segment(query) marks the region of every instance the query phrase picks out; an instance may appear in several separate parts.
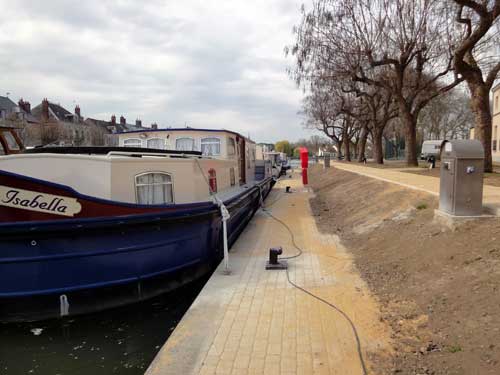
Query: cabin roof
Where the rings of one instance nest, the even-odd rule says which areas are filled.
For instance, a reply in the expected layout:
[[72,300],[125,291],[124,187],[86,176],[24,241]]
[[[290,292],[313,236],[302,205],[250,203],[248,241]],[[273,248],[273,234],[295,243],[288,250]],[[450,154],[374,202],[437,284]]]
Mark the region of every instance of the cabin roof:
[[203,132],[223,132],[235,135],[240,137],[252,143],[256,143],[255,142],[244,136],[239,133],[232,131],[224,129],[214,129],[196,128],[192,128],[188,127],[186,128],[173,128],[151,129],[137,130],[131,131],[127,131],[120,133],[120,135],[125,134],[143,133],[148,132],[171,132],[182,131]]

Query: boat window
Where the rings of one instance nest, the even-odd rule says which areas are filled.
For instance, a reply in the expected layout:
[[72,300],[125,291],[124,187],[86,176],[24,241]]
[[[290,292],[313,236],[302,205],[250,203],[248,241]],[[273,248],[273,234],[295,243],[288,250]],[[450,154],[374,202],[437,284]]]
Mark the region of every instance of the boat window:
[[234,155],[236,152],[235,142],[234,138],[228,138],[228,144],[227,148],[228,150],[228,155]]
[[216,193],[217,193],[217,181],[215,168],[214,170],[213,168],[208,171],[209,175],[209,183],[211,191],[211,192]]
[[147,140],[147,147],[150,148],[154,149],[158,149],[162,150],[165,149],[165,140],[160,138],[154,138]]
[[235,186],[235,172],[234,168],[230,168],[230,184],[231,186]]
[[209,156],[216,155],[220,155],[220,144],[221,142],[219,138],[211,137],[209,138],[202,138],[201,141],[201,151],[203,155]]
[[173,203],[173,186],[171,176],[165,173],[144,173],[136,176],[136,195],[138,204],[160,204]]
[[142,147],[142,141],[139,139],[125,139],[123,143],[123,146],[126,147]]
[[5,140],[9,149],[13,151],[17,151],[20,150],[19,144],[17,142],[13,135],[8,131],[4,132],[3,133],[3,137]]
[[177,138],[176,141],[176,150],[183,151],[194,151],[194,140],[195,139],[186,137],[187,138]]

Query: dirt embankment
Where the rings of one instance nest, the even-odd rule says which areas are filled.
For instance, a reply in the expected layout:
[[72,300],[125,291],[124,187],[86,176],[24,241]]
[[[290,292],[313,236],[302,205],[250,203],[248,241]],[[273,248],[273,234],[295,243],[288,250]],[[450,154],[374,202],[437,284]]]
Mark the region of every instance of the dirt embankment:
[[433,210],[438,205],[435,197],[391,184],[335,169],[323,170],[318,166],[310,171],[310,182],[317,196],[310,203],[321,231],[337,234],[354,256],[357,267],[380,302],[384,319],[393,327],[396,354],[390,367],[392,372],[402,374],[500,374],[500,219],[465,224],[453,232],[433,223]]

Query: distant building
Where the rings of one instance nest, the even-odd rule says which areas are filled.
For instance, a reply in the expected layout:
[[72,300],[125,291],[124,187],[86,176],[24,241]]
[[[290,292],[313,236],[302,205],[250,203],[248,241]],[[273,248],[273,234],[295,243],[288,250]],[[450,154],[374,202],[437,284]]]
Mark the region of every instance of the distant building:
[[10,98],[6,97],[0,96],[0,127],[7,127],[16,129],[17,134],[23,142],[29,135],[29,127],[38,125],[38,120],[31,115],[30,103],[21,99],[20,99],[18,104],[14,103]]
[[119,146],[119,140],[117,134],[126,132],[130,131],[134,131],[147,130],[152,128],[157,129],[157,125],[153,124],[151,128],[147,128],[142,126],[142,122],[140,119],[136,119],[135,124],[129,124],[124,116],[120,116],[120,121],[117,123],[115,115],[112,115],[110,121],[101,120],[90,118],[88,118],[84,121],[89,124],[94,125],[107,130],[107,134],[104,135],[105,140],[104,141],[105,145],[110,146]]
[[6,97],[0,96],[0,119],[6,119],[10,114],[14,113],[17,106],[10,98]]
[[114,114],[109,121],[90,118],[83,118],[80,106],[76,105],[72,113],[61,105],[51,102],[47,99],[32,109],[30,102],[20,99],[17,104],[7,97],[0,96],[0,126],[15,128],[26,147],[43,146],[49,145],[66,146],[119,146],[118,134],[125,132],[158,129],[158,124],[152,124],[151,128],[143,127],[140,119],[136,120],[134,124],[127,123],[126,119],[122,114],[118,122]]
[[[72,146],[97,146],[105,144],[105,136],[109,131],[105,128],[85,122],[81,114],[81,108],[76,104],[73,114],[59,104],[50,102],[45,98],[42,103],[32,109],[31,113],[39,122],[38,129],[40,134],[38,140],[31,138],[28,139],[27,146],[34,145],[49,145]],[[32,134],[36,133],[32,130]]]
[[[499,132],[500,124],[500,83],[493,87],[492,91],[493,95],[493,100],[491,104],[492,118],[492,145],[491,143],[492,156],[495,161],[500,161],[500,142],[499,138],[500,134]],[[470,130],[470,139],[475,139],[475,130],[473,126]]]

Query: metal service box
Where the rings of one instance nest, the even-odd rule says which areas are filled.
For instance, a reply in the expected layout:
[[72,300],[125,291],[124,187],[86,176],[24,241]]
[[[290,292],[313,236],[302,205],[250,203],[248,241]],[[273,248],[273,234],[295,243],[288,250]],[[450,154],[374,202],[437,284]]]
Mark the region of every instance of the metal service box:
[[439,210],[455,216],[477,216],[482,214],[484,155],[484,151],[481,143],[477,140],[453,140],[443,142],[441,153],[440,192]]
[[330,155],[329,153],[325,153],[324,156],[324,168],[330,168]]

